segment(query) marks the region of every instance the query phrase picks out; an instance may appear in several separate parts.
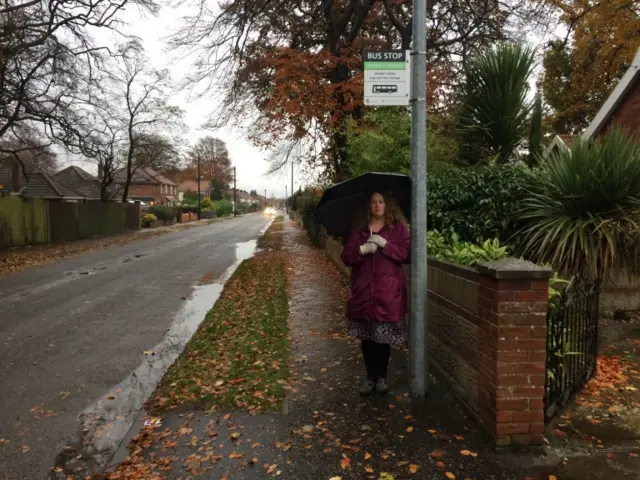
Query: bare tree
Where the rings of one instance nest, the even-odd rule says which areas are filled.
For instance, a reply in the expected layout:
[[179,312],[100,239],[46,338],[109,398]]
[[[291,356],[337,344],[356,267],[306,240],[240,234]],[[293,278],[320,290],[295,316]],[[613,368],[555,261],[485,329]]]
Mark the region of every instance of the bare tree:
[[55,173],[58,167],[57,156],[51,148],[51,142],[47,139],[36,136],[36,132],[31,132],[21,138],[7,139],[0,141],[0,147],[2,154],[1,160],[8,159],[12,161],[17,160],[22,167],[23,175],[28,179],[30,173],[35,170],[51,174]]
[[123,202],[127,200],[130,182],[138,166],[135,157],[144,155],[144,149],[149,147],[148,142],[158,132],[172,129],[179,130],[183,129],[182,111],[179,107],[169,104],[167,100],[171,87],[170,77],[168,70],[156,71],[151,67],[142,47],[138,42],[134,41],[122,46],[117,67],[108,73],[113,89],[113,99],[123,105],[120,116],[123,127],[126,146],[124,153],[124,162],[126,166],[126,179],[122,193]]
[[83,138],[81,132],[84,118],[78,115],[78,106],[93,103],[99,76],[99,66],[110,52],[94,43],[89,31],[98,28],[116,29],[118,25],[117,14],[130,2],[153,11],[157,9],[152,0],[5,0],[0,7],[0,139],[9,137],[22,138],[34,130],[55,142],[65,144],[82,142]]

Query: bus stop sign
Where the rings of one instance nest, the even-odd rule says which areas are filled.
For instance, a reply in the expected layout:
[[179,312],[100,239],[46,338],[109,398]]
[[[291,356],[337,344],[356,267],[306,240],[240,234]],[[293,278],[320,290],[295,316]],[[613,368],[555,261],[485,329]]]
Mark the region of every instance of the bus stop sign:
[[364,51],[364,104],[372,106],[408,106],[410,102],[410,50],[383,50],[381,51]]

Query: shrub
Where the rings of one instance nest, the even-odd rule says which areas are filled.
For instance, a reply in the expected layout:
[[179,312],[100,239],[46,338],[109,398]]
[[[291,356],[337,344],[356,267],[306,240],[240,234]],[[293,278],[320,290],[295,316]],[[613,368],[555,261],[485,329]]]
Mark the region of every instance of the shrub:
[[482,243],[487,239],[497,238],[501,243],[510,245],[513,251],[520,252],[522,240],[521,236],[515,235],[524,225],[520,217],[521,203],[532,187],[532,172],[525,167],[514,165],[490,165],[481,167],[465,168],[452,168],[435,172],[429,176],[428,187],[428,228],[440,231],[448,236],[456,232],[460,240],[468,242]]
[[214,210],[215,206],[213,201],[208,197],[206,197],[201,200],[200,205],[201,209]]
[[597,142],[577,141],[571,151],[559,151],[543,162],[536,178],[539,186],[523,203],[522,216],[529,224],[523,228],[522,233],[526,239],[526,252],[529,258],[539,263],[549,263],[562,274],[570,275],[579,274],[589,279],[602,279],[610,268],[626,268],[633,273],[640,271],[640,146],[615,129],[602,140]]
[[149,208],[148,213],[152,214],[159,220],[166,222],[172,221],[175,217],[174,211],[172,207],[162,206],[153,206]]
[[508,257],[508,250],[506,246],[501,246],[498,239],[486,240],[480,244],[475,244],[471,242],[461,241],[456,233],[452,233],[449,237],[436,230],[432,230],[427,233],[427,244],[428,254],[436,258],[446,260],[461,265],[470,266],[474,266],[479,263],[489,262],[502,259]]
[[220,200],[215,202],[214,203],[214,209],[218,217],[230,215],[233,211],[233,205],[231,201],[225,200]]
[[142,227],[147,228],[151,226],[154,222],[158,221],[158,218],[152,213],[146,213],[142,216],[141,221],[141,223]]

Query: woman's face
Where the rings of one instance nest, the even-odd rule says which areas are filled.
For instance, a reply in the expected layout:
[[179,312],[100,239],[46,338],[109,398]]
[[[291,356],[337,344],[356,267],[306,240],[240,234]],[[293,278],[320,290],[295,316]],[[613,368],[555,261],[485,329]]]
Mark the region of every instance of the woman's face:
[[372,195],[370,202],[370,211],[372,218],[380,218],[384,216],[385,212],[385,201],[382,195],[378,193]]

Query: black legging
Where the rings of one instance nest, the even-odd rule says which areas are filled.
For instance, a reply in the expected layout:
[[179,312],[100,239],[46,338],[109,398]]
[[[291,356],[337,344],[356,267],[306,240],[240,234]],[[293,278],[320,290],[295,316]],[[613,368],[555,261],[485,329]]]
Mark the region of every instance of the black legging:
[[388,366],[391,348],[389,344],[383,344],[368,340],[362,340],[361,345],[368,379],[375,381],[379,378],[387,378]]

